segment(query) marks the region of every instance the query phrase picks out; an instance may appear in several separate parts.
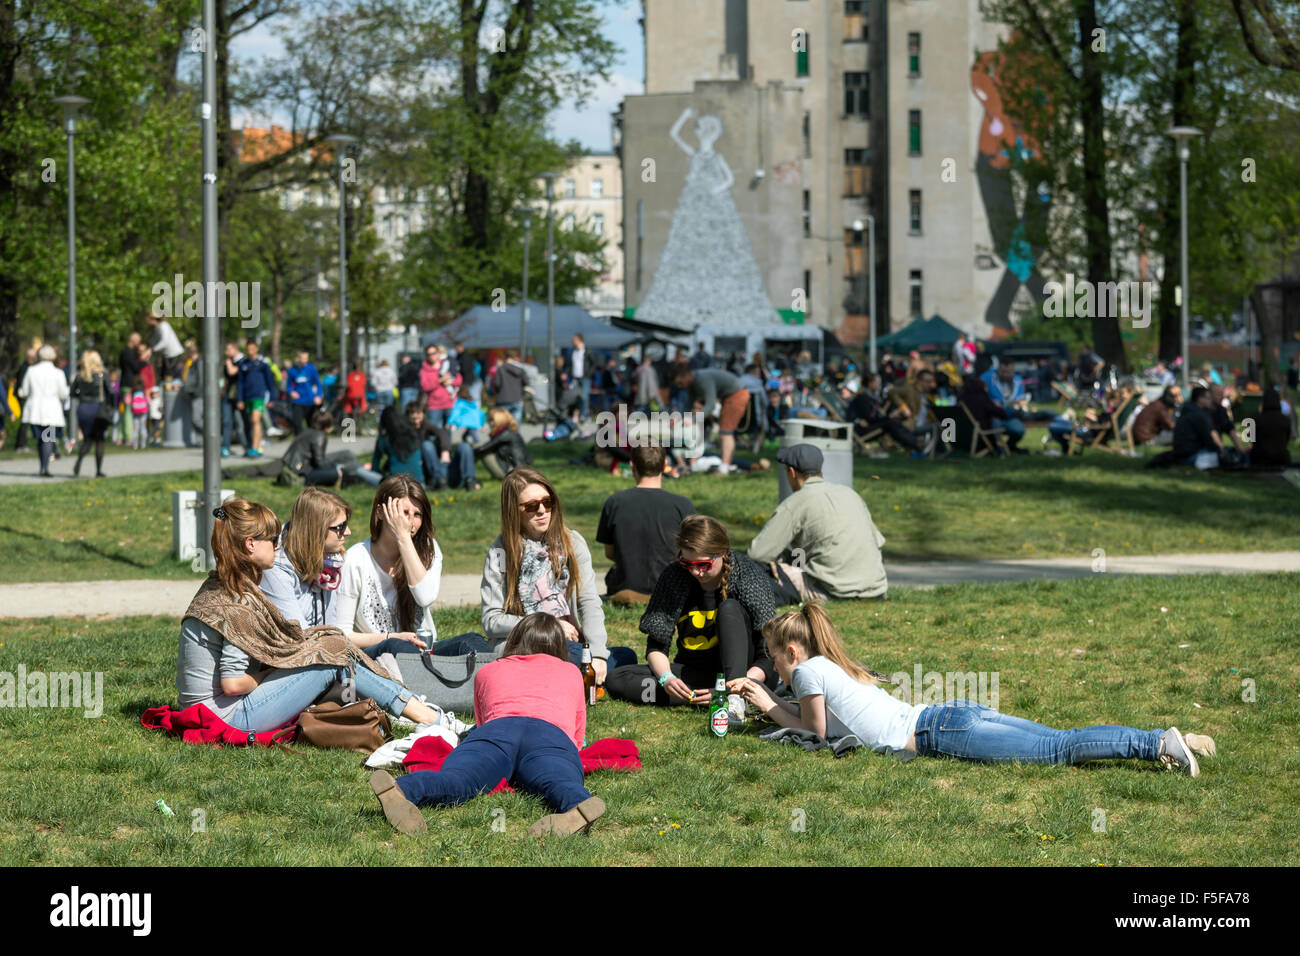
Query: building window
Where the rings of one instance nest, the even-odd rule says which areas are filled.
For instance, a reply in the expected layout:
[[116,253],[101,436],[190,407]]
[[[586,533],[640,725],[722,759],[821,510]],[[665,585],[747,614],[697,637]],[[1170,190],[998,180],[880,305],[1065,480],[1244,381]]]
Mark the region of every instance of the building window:
[[596,178],[591,181],[591,197],[596,198],[603,198],[603,180],[599,178]]
[[810,39],[807,31],[800,29],[798,34],[799,48],[795,52],[795,77],[809,77],[809,55]]
[[811,118],[811,111],[805,111],[802,124],[802,134],[804,146],[804,157],[812,157],[811,143],[812,141]]
[[802,191],[802,222],[803,236],[807,238],[811,236],[811,191],[806,189]]
[[920,77],[921,34],[918,32],[912,32],[908,34],[908,75],[912,77]]
[[869,72],[844,72],[844,108],[846,116],[869,117]]
[[868,41],[868,7],[867,0],[845,0],[844,42]]
[[848,198],[859,198],[867,195],[868,183],[867,149],[844,149],[844,188],[843,197]]
[[910,314],[914,317],[922,317],[922,270],[911,270],[909,274],[909,283],[910,301],[909,306]]
[[921,194],[921,190],[909,190],[909,227],[910,233],[916,235],[922,233]]
[[561,228],[567,230],[572,230],[575,225],[575,214],[570,213],[565,215],[561,221]]
[[566,178],[564,181],[564,187],[563,194],[565,198],[575,198],[576,194],[576,181],[571,178]]
[[866,261],[865,232],[850,228],[844,230],[844,241],[846,257],[845,277],[851,279],[864,274]]
[[920,156],[922,151],[921,130],[921,110],[910,110],[908,114],[908,145],[909,155]]
[[812,311],[811,304],[811,293],[812,271],[805,269],[803,273],[803,286],[805,310],[805,315],[810,315]]
[[592,230],[595,235],[600,236],[604,236],[604,215],[601,213],[594,213],[591,220]]

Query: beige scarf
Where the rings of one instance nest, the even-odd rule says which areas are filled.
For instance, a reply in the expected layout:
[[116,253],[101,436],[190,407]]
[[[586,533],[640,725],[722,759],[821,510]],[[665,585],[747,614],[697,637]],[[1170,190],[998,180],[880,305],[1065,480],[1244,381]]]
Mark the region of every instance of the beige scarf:
[[316,625],[303,629],[294,621],[287,620],[258,587],[233,599],[225,590],[216,574],[212,571],[190,603],[184,616],[195,618],[217,631],[227,640],[267,667],[283,670],[323,664],[347,667],[351,676],[358,662],[381,676],[388,677],[334,625]]

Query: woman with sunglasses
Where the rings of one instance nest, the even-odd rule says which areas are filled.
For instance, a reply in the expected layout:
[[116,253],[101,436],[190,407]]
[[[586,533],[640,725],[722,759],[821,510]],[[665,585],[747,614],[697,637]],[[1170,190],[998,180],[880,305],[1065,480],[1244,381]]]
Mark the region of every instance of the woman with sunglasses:
[[430,610],[439,593],[443,557],[434,535],[429,500],[420,482],[408,475],[398,474],[384,478],[376,491],[370,515],[370,537],[346,550],[338,596],[338,624],[357,646],[373,657],[397,650],[428,646],[414,633],[425,628],[437,635]]
[[267,598],[287,619],[297,621],[301,627],[325,624],[337,625],[337,592],[341,579],[341,568],[352,508],[339,496],[323,488],[307,487],[295,500],[289,522],[284,526],[273,566],[262,573],[260,586]]
[[336,626],[303,627],[283,615],[258,587],[260,576],[274,565],[281,527],[273,512],[262,505],[235,497],[215,510],[211,546],[217,567],[199,589],[182,619],[179,643],[177,678],[180,708],[201,704],[230,726],[254,734],[282,727],[339,680],[353,685],[357,698],[371,698],[389,714],[424,724],[439,722],[441,714],[414,698],[407,688],[379,674],[370,660],[358,651]]
[[583,641],[589,645],[598,684],[604,684],[607,671],[637,659],[630,648],[608,648],[604,617],[588,546],[583,536],[565,526],[562,506],[553,485],[539,471],[519,466],[502,479],[502,532],[491,544],[485,562],[481,588],[481,623],[488,640],[506,639],[525,615],[545,611],[560,620],[568,645],[570,658],[576,665],[581,661]]
[[[709,702],[716,676],[720,671],[729,682],[746,676],[771,688],[776,686],[776,672],[763,640],[762,627],[776,612],[769,579],[763,567],[731,549],[725,526],[711,517],[697,514],[683,518],[676,537],[677,559],[661,572],[639,627],[647,636],[647,665],[623,667],[609,675],[608,688],[611,695],[631,702],[664,705]],[[729,716],[738,722],[744,719],[745,700],[734,693],[729,696]],[[668,657],[675,632],[678,654],[671,664]]]

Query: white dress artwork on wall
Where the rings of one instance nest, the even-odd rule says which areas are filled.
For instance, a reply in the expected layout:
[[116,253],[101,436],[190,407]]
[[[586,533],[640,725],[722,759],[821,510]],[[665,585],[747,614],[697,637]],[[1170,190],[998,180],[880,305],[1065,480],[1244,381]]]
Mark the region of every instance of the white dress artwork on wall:
[[669,135],[692,159],[671,223],[668,237],[648,292],[636,311],[636,318],[672,326],[694,326],[702,323],[744,325],[782,321],[766,295],[761,273],[730,191],[735,180],[725,159],[712,148],[722,132],[722,123],[715,115],[701,115],[694,126],[699,148],[693,148],[680,137],[681,126],[696,112],[688,106],[674,124]]

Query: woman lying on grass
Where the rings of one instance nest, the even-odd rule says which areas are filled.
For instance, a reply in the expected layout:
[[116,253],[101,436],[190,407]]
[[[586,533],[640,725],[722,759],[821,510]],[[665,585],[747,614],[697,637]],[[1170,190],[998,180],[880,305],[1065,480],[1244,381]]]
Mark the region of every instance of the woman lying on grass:
[[585,789],[580,755],[586,729],[586,710],[582,674],[569,663],[566,635],[557,617],[538,611],[522,618],[509,632],[502,658],[479,669],[474,679],[474,708],[477,727],[450,753],[439,771],[417,771],[395,780],[386,770],[375,770],[369,783],[390,823],[401,833],[417,836],[426,832],[426,823],[418,807],[429,804],[454,806],[493,789],[503,779],[543,800],[555,811],[536,822],[528,832],[533,836],[552,834],[563,837],[584,830],[605,811],[604,802]]
[[799,699],[799,705],[774,699],[762,684],[744,677],[729,683],[728,688],[749,700],[781,726],[811,731],[823,737],[854,735],[874,751],[892,753],[905,761],[917,756],[948,756],[983,762],[1055,763],[1077,764],[1104,759],[1136,759],[1152,761],[1195,777],[1200,773],[1195,755],[1214,756],[1214,739],[1196,734],[1183,735],[1175,728],[1148,731],[1118,726],[1099,726],[1061,731],[961,700],[928,706],[903,703],[879,687],[865,669],[849,658],[840,638],[820,604],[812,603],[770,620],[762,630],[777,672]]
[[303,628],[283,615],[258,587],[262,573],[274,566],[280,524],[274,513],[262,505],[235,497],[214,511],[215,520],[211,543],[217,566],[200,588],[183,617],[179,645],[177,680],[180,707],[203,704],[228,724],[253,734],[279,728],[317,699],[336,681],[354,681],[356,699],[370,698],[389,713],[421,724],[438,722],[441,714],[412,697],[410,690],[376,672],[374,664],[336,627],[326,625]]

